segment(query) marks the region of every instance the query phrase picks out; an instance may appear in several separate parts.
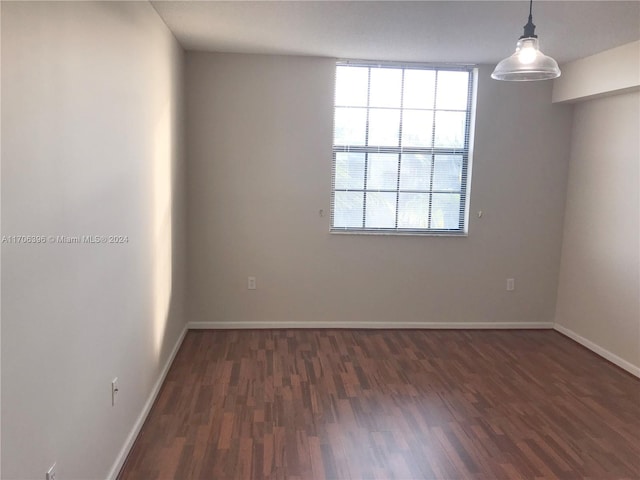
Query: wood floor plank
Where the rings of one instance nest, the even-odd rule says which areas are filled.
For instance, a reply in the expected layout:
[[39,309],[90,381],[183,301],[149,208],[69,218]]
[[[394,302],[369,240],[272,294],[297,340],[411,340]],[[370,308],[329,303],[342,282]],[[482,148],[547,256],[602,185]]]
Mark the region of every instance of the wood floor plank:
[[188,332],[155,403],[118,478],[122,480],[342,479],[428,480],[593,479],[597,480],[640,479],[640,381],[554,331],[338,330],[209,330]]

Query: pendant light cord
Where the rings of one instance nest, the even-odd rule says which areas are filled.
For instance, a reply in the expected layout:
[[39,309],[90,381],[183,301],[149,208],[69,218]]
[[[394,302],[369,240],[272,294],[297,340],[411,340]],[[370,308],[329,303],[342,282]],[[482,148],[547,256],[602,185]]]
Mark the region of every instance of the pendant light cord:
[[535,25],[533,24],[532,17],[532,6],[533,0],[530,0],[530,9],[529,13],[528,22],[524,27],[524,32],[522,36],[519,38],[537,38],[537,35],[535,35]]

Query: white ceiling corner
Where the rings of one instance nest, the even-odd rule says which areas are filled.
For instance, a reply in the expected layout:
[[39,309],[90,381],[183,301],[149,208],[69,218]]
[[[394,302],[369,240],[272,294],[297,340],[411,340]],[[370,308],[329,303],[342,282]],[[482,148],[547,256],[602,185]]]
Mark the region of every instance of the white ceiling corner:
[[[516,0],[502,1],[248,1],[164,0],[151,3],[185,49],[220,52],[301,55],[378,60],[437,62],[493,63],[511,54],[527,20],[529,2]],[[589,55],[640,39],[640,1],[537,1],[533,5],[533,15],[542,50],[562,63]]]

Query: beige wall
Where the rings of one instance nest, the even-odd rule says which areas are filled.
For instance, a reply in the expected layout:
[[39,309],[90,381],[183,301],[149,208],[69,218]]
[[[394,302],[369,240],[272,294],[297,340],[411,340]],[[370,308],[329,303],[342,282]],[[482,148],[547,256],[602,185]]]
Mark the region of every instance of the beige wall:
[[[127,235],[128,243],[118,245],[2,244],[2,478],[41,479],[55,460],[59,479],[100,479],[108,475],[184,327],[183,302],[184,251],[182,100],[183,52],[151,6],[145,2],[2,2],[2,235]],[[111,408],[111,379],[118,376],[120,384],[118,404]]]
[[[397,326],[411,322],[429,323],[552,324],[554,316],[569,147],[571,106],[551,105],[551,82],[513,83],[491,81],[489,67],[480,68],[469,234],[468,238],[329,234],[329,224],[334,65],[332,59],[223,54],[187,53],[187,97],[189,285],[189,320],[196,322],[253,322],[266,326],[294,322],[314,324]],[[256,275],[258,290],[247,291],[247,275]],[[516,292],[506,292],[506,277],[516,277]],[[322,218],[318,213],[321,208],[328,214]]]
[[638,136],[640,129],[640,93],[635,92],[592,100],[576,105],[572,138],[572,144],[556,322],[594,345],[628,363],[627,368],[640,374],[640,233],[640,147]]

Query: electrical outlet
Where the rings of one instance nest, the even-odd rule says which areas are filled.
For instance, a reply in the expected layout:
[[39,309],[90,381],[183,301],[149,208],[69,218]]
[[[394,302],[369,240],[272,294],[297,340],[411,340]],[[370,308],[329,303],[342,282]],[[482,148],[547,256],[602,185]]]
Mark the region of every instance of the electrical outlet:
[[116,377],[112,380],[111,385],[112,406],[115,406],[116,400],[117,395],[119,391],[118,382],[118,378]]
[[45,480],[56,480],[56,473],[55,466],[56,468],[56,463],[54,463],[49,469],[46,473]]
[[507,281],[506,286],[506,290],[509,291],[514,291],[515,289],[515,279],[511,278],[508,278]]
[[252,276],[249,276],[248,279],[248,289],[250,290],[254,290],[257,288],[256,283],[256,277]]

